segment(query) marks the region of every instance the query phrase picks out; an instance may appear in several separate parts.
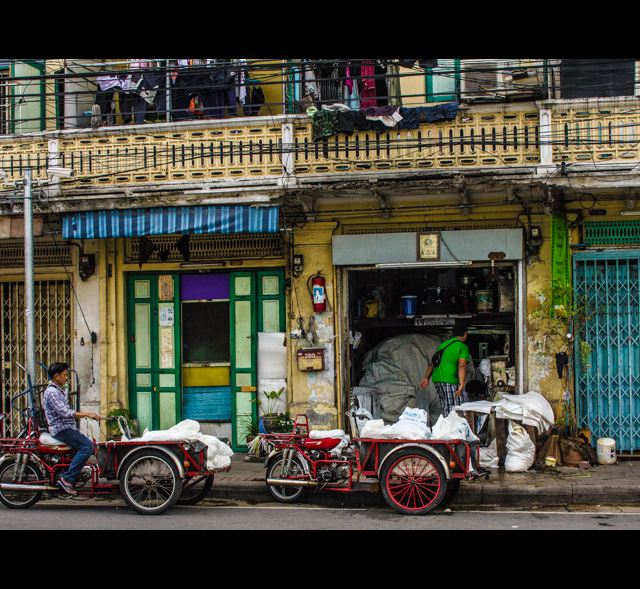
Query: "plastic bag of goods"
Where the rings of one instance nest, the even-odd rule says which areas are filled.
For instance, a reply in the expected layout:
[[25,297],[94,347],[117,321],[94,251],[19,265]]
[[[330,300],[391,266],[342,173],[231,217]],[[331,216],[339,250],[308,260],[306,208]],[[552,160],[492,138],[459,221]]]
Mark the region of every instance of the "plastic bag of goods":
[[453,410],[447,417],[440,416],[432,429],[432,437],[435,439],[445,440],[452,439],[461,439],[471,442],[478,441],[478,437],[473,433],[466,419],[461,417]]
[[514,424],[510,421],[509,424],[509,433],[506,444],[507,451],[507,455],[505,459],[505,470],[508,472],[525,472],[533,465],[535,458],[535,445],[524,428],[520,425]]

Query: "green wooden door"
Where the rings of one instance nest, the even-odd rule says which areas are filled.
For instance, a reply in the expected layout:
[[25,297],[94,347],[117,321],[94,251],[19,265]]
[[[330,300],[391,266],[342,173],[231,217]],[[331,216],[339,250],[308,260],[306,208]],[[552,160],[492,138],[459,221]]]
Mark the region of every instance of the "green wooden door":
[[170,274],[132,274],[127,277],[128,309],[129,402],[132,413],[138,418],[141,433],[145,429],[167,429],[181,420],[180,345],[180,323],[179,286],[178,276]]
[[256,348],[257,344],[256,331],[256,311],[255,274],[251,272],[238,272],[230,274],[230,317],[231,339],[231,375],[233,419],[232,430],[232,446],[234,450],[246,448],[246,442],[244,438],[245,430],[242,422],[257,416],[257,409],[254,402],[256,395]]

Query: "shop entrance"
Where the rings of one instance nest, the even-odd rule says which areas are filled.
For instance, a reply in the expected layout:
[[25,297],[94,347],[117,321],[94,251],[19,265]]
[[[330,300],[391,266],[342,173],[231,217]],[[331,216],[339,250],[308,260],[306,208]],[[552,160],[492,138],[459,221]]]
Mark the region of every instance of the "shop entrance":
[[127,277],[130,406],[142,429],[165,429],[184,419],[193,419],[203,423],[203,432],[232,439],[234,450],[245,447],[245,425],[256,416],[257,354],[257,332],[280,332],[284,330],[284,276],[282,270],[265,270],[224,273],[198,273],[132,274]]
[[[447,265],[416,268],[368,269],[349,268],[346,272],[348,287],[348,321],[352,346],[349,345],[347,378],[351,388],[358,386],[363,374],[363,365],[368,353],[378,345],[392,337],[408,334],[432,335],[437,342],[450,338],[453,326],[460,321],[469,327],[468,345],[473,359],[476,378],[487,381],[489,395],[496,391],[515,392],[521,385],[521,351],[518,342],[518,263],[499,262],[492,267],[490,263],[475,263],[468,265]],[[483,379],[479,363],[484,360],[482,367],[485,371],[490,366],[488,378]]]

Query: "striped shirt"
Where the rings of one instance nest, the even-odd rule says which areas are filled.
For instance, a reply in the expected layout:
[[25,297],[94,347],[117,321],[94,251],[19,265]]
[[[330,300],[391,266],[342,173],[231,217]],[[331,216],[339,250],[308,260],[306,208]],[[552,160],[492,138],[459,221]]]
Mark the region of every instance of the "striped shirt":
[[67,400],[65,392],[59,386],[51,381],[44,394],[43,401],[43,406],[49,427],[49,433],[54,437],[59,432],[66,429],[78,429],[74,417],[74,412],[71,408]]

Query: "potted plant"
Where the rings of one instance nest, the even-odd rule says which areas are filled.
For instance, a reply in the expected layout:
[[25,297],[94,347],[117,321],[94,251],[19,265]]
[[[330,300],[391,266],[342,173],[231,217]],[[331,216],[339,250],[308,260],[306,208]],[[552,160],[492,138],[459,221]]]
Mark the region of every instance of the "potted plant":
[[251,415],[246,415],[241,418],[239,426],[240,432],[240,438],[244,437],[245,440],[248,445],[257,437],[259,436],[259,421],[255,416]]
[[264,429],[267,433],[287,432],[292,430],[293,423],[288,412],[277,412],[278,403],[286,391],[283,386],[280,390],[264,391],[266,402],[266,408],[261,400],[256,401],[259,408],[262,409],[262,421]]

